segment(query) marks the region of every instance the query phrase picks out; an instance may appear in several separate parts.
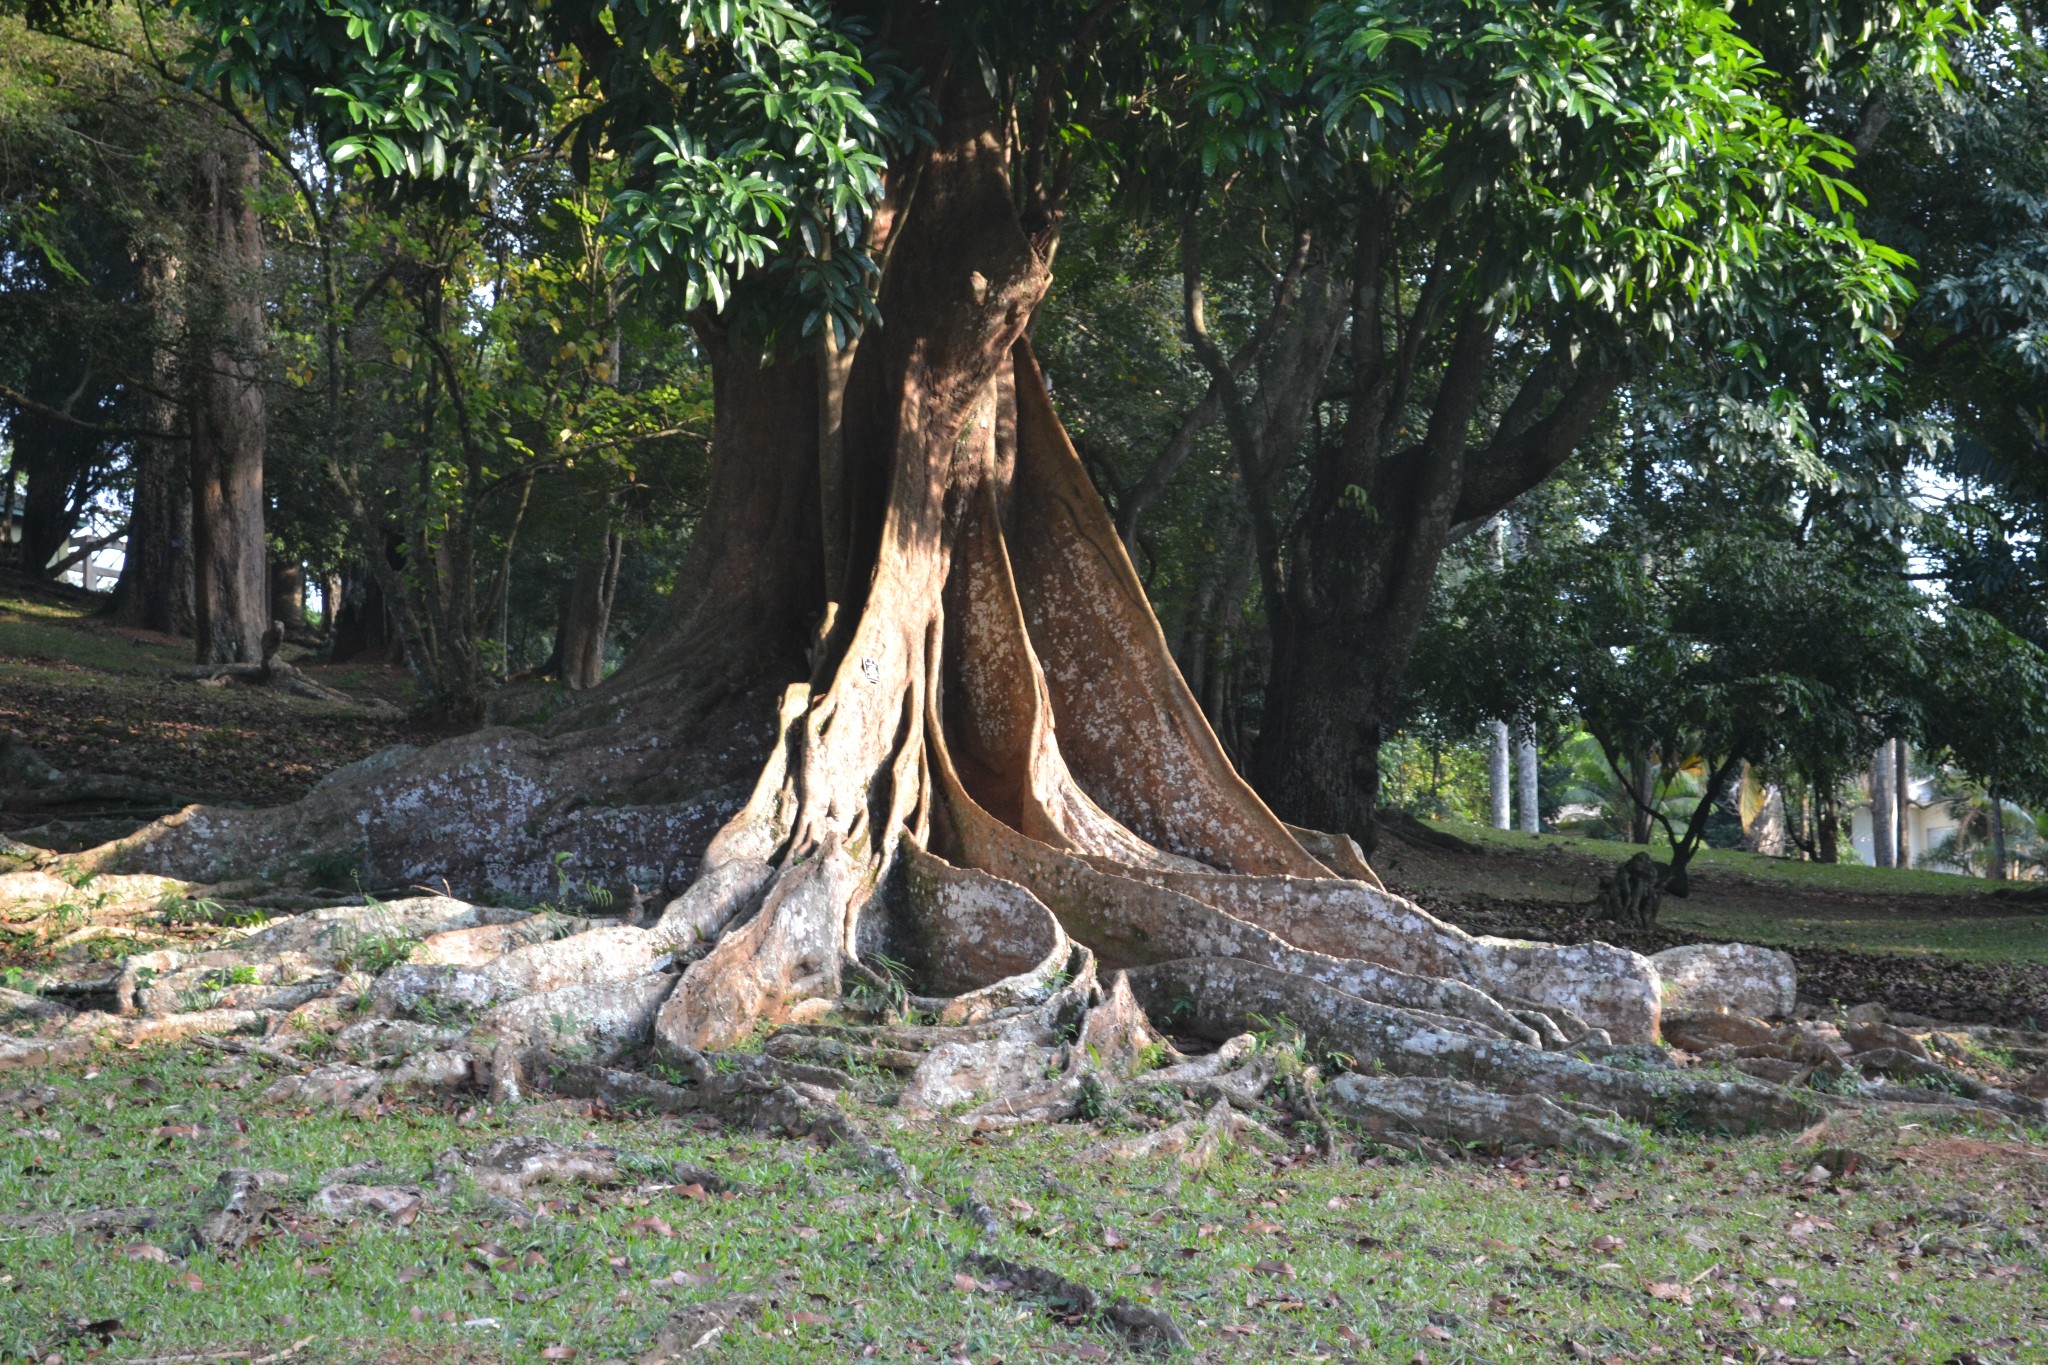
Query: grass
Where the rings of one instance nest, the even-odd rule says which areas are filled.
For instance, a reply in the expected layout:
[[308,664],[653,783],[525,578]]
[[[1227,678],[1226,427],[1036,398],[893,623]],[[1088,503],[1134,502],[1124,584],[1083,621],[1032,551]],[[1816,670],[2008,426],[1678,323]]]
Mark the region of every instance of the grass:
[[[1989,881],[1920,870],[1806,863],[1723,849],[1705,849],[1693,862],[1691,895],[1665,899],[1658,928],[1713,939],[1734,939],[1790,949],[1810,948],[1889,953],[1988,964],[2048,964],[2048,916],[2038,907],[1987,896]],[[1527,835],[1443,820],[1432,824],[1504,857],[1482,859],[1448,854],[1420,857],[1395,845],[1388,874],[1396,884],[1452,898],[1469,894],[1570,905],[1590,902],[1599,878],[1636,846],[1564,835]]]
[[0,595],[0,677],[27,672],[42,672],[52,665],[122,676],[159,675],[190,662],[189,651],[164,644],[128,638],[91,622],[82,608],[12,595]]
[[[1701,847],[1691,864],[1694,874],[1719,874],[1807,889],[1827,890],[1861,895],[1966,897],[1983,894],[1999,886],[1989,880],[1921,869],[1885,869],[1850,863],[1827,864],[1769,857],[1740,850]],[[1528,835],[1455,820],[1431,820],[1431,826],[1486,847],[1526,852],[1534,848],[1568,852],[1616,863],[1645,847],[1566,834]],[[1656,857],[1668,860],[1671,848],[1660,829],[1647,849]]]
[[[774,1306],[721,1340],[720,1360],[1042,1361],[1123,1354],[1101,1329],[969,1283],[968,1251],[993,1251],[1171,1311],[1208,1360],[1753,1360],[1860,1354],[1892,1362],[2032,1362],[2048,1355],[2042,1244],[2026,1228],[2048,1186],[2048,1166],[2006,1145],[1881,1123],[1856,1137],[1905,1162],[1825,1189],[1804,1183],[1812,1152],[1789,1139],[1664,1143],[1648,1161],[1295,1164],[1242,1151],[1195,1175],[1167,1159],[1114,1169],[1076,1163],[1086,1130],[1069,1128],[974,1138],[907,1130],[888,1137],[948,1202],[971,1191],[1003,1218],[1003,1231],[979,1238],[964,1220],[914,1202],[843,1152],[661,1119],[594,1119],[559,1106],[454,1111],[422,1102],[367,1119],[268,1111],[257,1100],[265,1074],[168,1050],[121,1056],[49,1077],[59,1093],[44,1112],[8,1119],[22,1129],[0,1155],[0,1213],[143,1204],[173,1214],[147,1238],[168,1260],[132,1259],[98,1236],[0,1231],[0,1359],[85,1359],[102,1345],[81,1323],[114,1333],[108,1358],[282,1346],[310,1338],[294,1360],[492,1359],[636,1357],[680,1305],[737,1292],[768,1292]],[[516,1131],[607,1143],[637,1155],[635,1183],[610,1190],[548,1189],[545,1215],[528,1221],[460,1187],[402,1228],[375,1217],[336,1224],[308,1205],[326,1170],[375,1158],[391,1182],[419,1182],[443,1152]],[[282,1171],[286,1218],[236,1258],[200,1251],[188,1237],[222,1169]],[[743,1188],[731,1198],[684,1198],[661,1177],[677,1161],[712,1167]]]

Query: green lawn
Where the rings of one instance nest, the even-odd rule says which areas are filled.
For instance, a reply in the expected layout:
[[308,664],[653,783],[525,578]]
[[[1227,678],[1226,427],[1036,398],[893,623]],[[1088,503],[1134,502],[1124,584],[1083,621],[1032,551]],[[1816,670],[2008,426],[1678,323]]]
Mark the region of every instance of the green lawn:
[[[1984,879],[1920,869],[1885,869],[1850,863],[1827,864],[1769,857],[1743,851],[1707,847],[1696,852],[1691,869],[1697,874],[1720,874],[1792,887],[1881,896],[1971,896],[1991,891],[1999,885]],[[1446,819],[1430,821],[1431,826],[1483,846],[1525,852],[1535,847],[1618,862],[1643,847],[1564,834],[1527,835],[1467,822]],[[1659,831],[1647,849],[1660,859],[1669,858],[1670,846]]]
[[[963,1257],[988,1250],[1172,1312],[1207,1360],[1507,1361],[1848,1359],[2011,1364],[2048,1358],[2048,1261],[2031,1223],[2048,1182],[2042,1152],[1885,1120],[1852,1129],[1846,1140],[1900,1164],[1827,1185],[1803,1180],[1821,1138],[1663,1143],[1638,1164],[1548,1158],[1435,1166],[1406,1156],[1298,1164],[1239,1150],[1204,1172],[1185,1172],[1170,1158],[1106,1168],[1075,1160],[1094,1133],[1077,1127],[980,1138],[878,1127],[947,1204],[971,1192],[999,1214],[1002,1230],[983,1236],[952,1214],[912,1201],[842,1151],[659,1120],[590,1118],[557,1105],[457,1112],[420,1104],[367,1120],[269,1112],[254,1099],[269,1073],[161,1050],[44,1077],[58,1092],[45,1111],[4,1116],[15,1135],[0,1155],[0,1215],[144,1204],[170,1213],[142,1237],[0,1232],[0,1359],[89,1359],[109,1332],[107,1359],[304,1345],[293,1360],[636,1358],[679,1306],[744,1291],[770,1293],[774,1306],[724,1337],[718,1359],[1030,1362],[1126,1354],[1114,1335],[989,1288]],[[531,1222],[462,1187],[402,1228],[375,1217],[337,1224],[309,1204],[325,1170],[376,1159],[390,1182],[418,1182],[444,1151],[513,1132],[606,1142],[633,1154],[631,1183],[609,1190],[547,1189],[550,1207]],[[220,1171],[234,1166],[283,1172],[284,1217],[239,1257],[200,1251],[189,1237]],[[712,1167],[743,1188],[729,1199],[660,1188],[675,1161]]]

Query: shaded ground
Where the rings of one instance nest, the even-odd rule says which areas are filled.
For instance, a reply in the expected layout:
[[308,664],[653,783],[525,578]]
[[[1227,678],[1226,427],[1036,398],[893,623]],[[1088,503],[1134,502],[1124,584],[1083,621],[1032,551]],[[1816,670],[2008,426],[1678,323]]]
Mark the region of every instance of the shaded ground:
[[[13,732],[66,771],[117,774],[157,782],[200,800],[265,806],[295,799],[328,771],[410,736],[408,724],[400,715],[316,703],[246,686],[204,687],[172,677],[173,670],[191,663],[189,641],[109,627],[87,614],[98,602],[84,593],[0,575],[0,729]],[[394,700],[403,693],[404,678],[397,670],[309,665],[304,670],[316,680],[362,699]],[[65,821],[124,814],[143,819],[162,812],[103,807],[63,811]],[[44,813],[0,811],[0,834],[46,823]],[[103,822],[93,821],[80,837],[103,832]]]
[[1534,839],[1460,825],[1443,827],[1481,845],[1482,852],[1464,853],[1385,839],[1374,863],[1390,886],[1470,931],[1569,942],[1599,939],[1650,952],[1688,942],[1749,941],[1787,949],[1799,966],[1802,999],[1820,1006],[1878,1001],[1893,1009],[1961,1022],[2048,1026],[2048,904],[1987,893],[1988,883],[1936,873],[1798,864],[1717,850],[1695,865],[1689,898],[1666,900],[1657,930],[1643,935],[1589,920],[1587,906],[1599,879],[1630,850],[1623,845],[1546,836]]

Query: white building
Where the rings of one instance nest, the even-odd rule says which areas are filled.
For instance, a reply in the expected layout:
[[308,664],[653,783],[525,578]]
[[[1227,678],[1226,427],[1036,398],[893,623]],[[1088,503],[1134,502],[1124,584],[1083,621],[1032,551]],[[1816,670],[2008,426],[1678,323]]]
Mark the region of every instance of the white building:
[[[1958,823],[1945,801],[1936,796],[1932,778],[1914,776],[1907,781],[1906,823],[1910,865],[1936,871],[1962,873],[1964,869],[1945,863],[1927,861],[1930,851],[1953,835]],[[1872,808],[1867,798],[1849,808],[1850,842],[1861,865],[1875,865]]]

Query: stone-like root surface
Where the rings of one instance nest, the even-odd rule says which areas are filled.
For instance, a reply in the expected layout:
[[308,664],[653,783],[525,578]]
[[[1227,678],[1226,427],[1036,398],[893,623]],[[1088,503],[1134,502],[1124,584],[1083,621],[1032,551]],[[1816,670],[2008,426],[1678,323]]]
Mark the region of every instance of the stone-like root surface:
[[[1348,839],[1285,827],[1235,774],[1175,669],[1131,566],[1051,407],[1027,346],[1017,343],[1010,375],[928,395],[935,429],[961,432],[943,478],[903,458],[864,608],[822,646],[818,677],[783,693],[776,735],[751,793],[706,847],[696,879],[657,916],[592,918],[481,907],[443,896],[299,914],[204,946],[133,953],[72,993],[99,1007],[5,1044],[14,1063],[66,1055],[98,1032],[129,1038],[314,1028],[333,1035],[339,1061],[279,1078],[279,1100],[365,1106],[393,1086],[473,1086],[503,1099],[567,1085],[666,1107],[705,1105],[750,1121],[813,1129],[850,1077],[888,1077],[898,1117],[982,1129],[1137,1112],[1158,1118],[1131,1146],[1202,1160],[1222,1142],[1270,1137],[1256,1110],[1276,1082],[1332,1151],[1335,1123],[1436,1141],[1631,1150],[1631,1125],[1739,1130],[1810,1123],[1817,1101],[1758,1076],[1682,1069],[1658,1048],[1659,976],[1646,958],[1602,944],[1564,947],[1470,936],[1384,891]],[[1299,1036],[1315,1074],[1349,1073],[1323,1088],[1245,1039]],[[1886,1069],[1884,1085],[1924,1078],[1903,1062]],[[738,1050],[750,1060],[724,1071],[704,1059]],[[666,1067],[667,1080],[631,1079],[644,1062]]]

